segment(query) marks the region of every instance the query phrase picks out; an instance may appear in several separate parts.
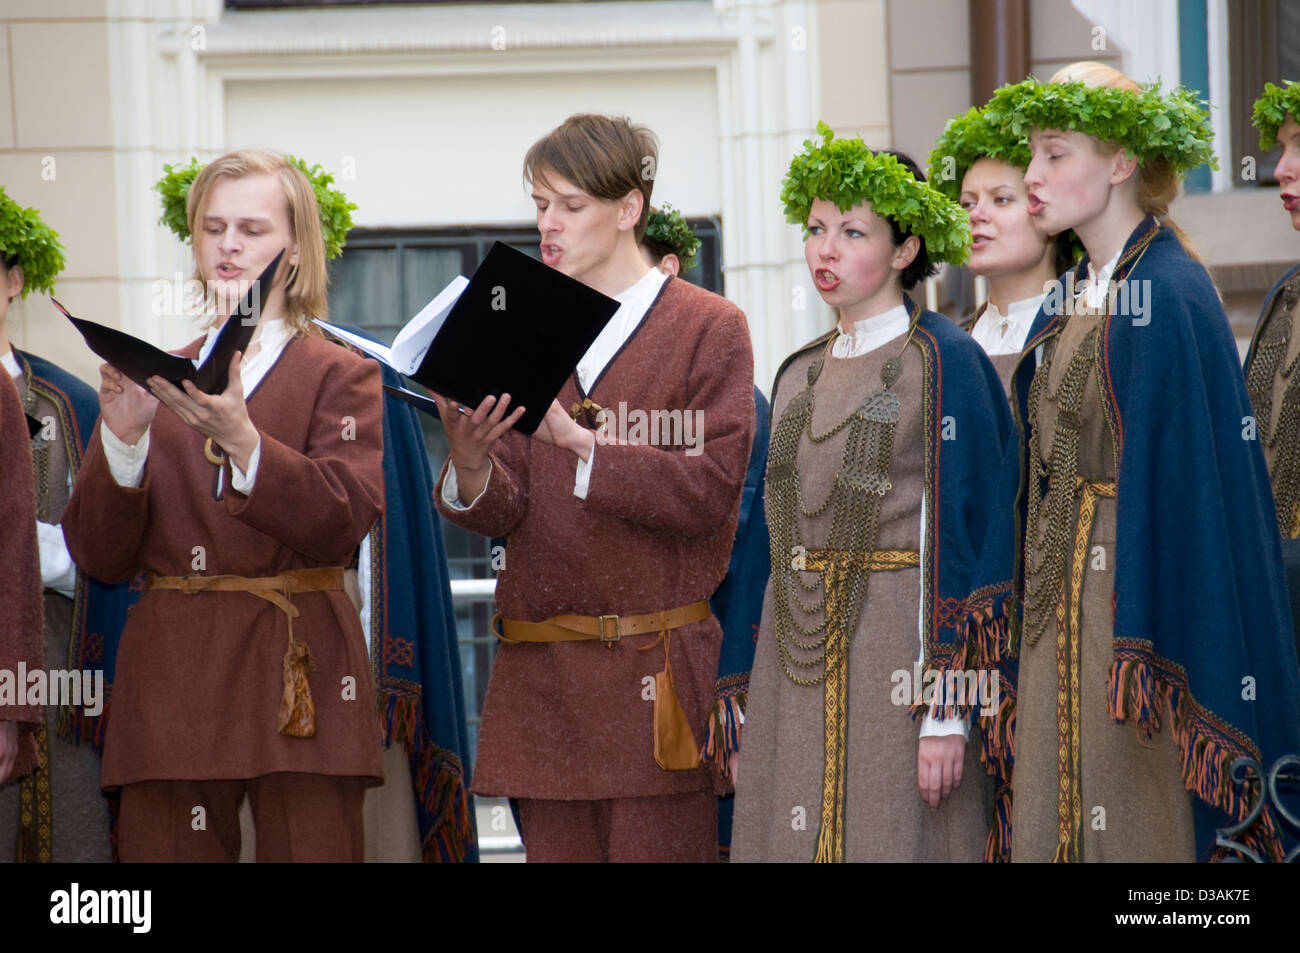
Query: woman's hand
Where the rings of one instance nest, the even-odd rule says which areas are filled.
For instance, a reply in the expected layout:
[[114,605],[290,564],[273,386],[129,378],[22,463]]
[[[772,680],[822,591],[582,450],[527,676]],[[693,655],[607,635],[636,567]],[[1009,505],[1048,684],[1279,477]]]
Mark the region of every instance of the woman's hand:
[[918,754],[918,785],[921,799],[933,809],[937,809],[943,800],[961,784],[966,740],[961,734],[936,737],[924,737],[919,739]]
[[240,371],[243,356],[237,351],[231,358],[227,387],[221,394],[211,395],[204,393],[189,380],[183,381],[183,389],[179,389],[169,382],[159,377],[151,377],[148,382],[154,395],[165,404],[187,425],[210,438],[230,456],[232,461],[241,471],[246,470],[251,455],[258,445],[259,435],[248,414],[244,396]]
[[128,445],[133,446],[138,443],[150,426],[158,405],[158,400],[111,365],[105,363],[100,366],[101,382],[98,394],[102,420],[116,436]]

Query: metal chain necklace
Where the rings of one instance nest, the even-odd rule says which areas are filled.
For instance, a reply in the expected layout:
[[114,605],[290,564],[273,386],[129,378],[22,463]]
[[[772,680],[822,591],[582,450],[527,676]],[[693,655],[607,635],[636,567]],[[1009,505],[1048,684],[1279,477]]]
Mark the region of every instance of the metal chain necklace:
[[[901,356],[911,341],[918,321],[914,316],[902,349],[881,367],[881,388],[871,393],[846,417],[824,434],[813,433],[815,388],[834,340],[828,341],[825,351],[809,365],[805,388],[790,401],[774,429],[769,451],[767,485],[771,562],[776,578],[774,601],[778,657],[787,676],[798,685],[819,685],[826,677],[828,633],[842,630],[851,640],[866,590],[870,569],[823,571],[823,581],[808,584],[800,577],[800,553],[806,554],[798,518],[816,518],[831,509],[831,526],[825,549],[829,552],[870,553],[876,549],[880,504],[891,486],[888,476],[892,457],[894,436],[902,407],[893,388],[901,373]],[[805,506],[798,464],[799,445],[804,434],[815,445],[823,443],[849,427],[842,460],[827,497],[812,510]],[[823,609],[821,622],[808,628],[800,624],[791,610],[791,599],[808,615]],[[821,599],[810,605],[797,597],[800,590],[810,593],[822,589]],[[834,605],[827,602],[826,592],[836,590]]]
[[[1025,591],[1022,628],[1030,645],[1037,643],[1063,589],[1065,558],[1071,544],[1071,527],[1078,484],[1078,447],[1082,421],[1080,414],[1087,378],[1099,366],[1102,321],[1089,330],[1072,356],[1055,394],[1047,394],[1047,382],[1059,337],[1045,351],[1041,365],[1035,371],[1027,398],[1031,424],[1028,453],[1027,512],[1024,543]],[[1153,226],[1118,258],[1111,281],[1117,286],[1128,278],[1161,228]],[[1058,403],[1058,415],[1048,465],[1044,467],[1038,421],[1044,398]],[[1039,513],[1046,506],[1047,525],[1039,531]],[[1044,478],[1049,484],[1045,495],[1042,488]]]
[[[1247,390],[1256,419],[1256,433],[1268,448],[1277,450],[1270,473],[1275,496],[1277,520],[1283,538],[1294,538],[1300,533],[1300,443],[1296,436],[1300,428],[1300,377],[1292,377],[1300,354],[1287,367],[1283,365],[1293,331],[1294,308],[1300,295],[1300,275],[1285,286],[1280,299],[1281,312],[1269,321],[1255,349],[1247,374]],[[1276,425],[1272,426],[1274,385],[1279,371],[1287,381]]]
[[[1025,637],[1029,645],[1037,643],[1054,611],[1064,580],[1066,555],[1070,547],[1078,471],[1079,438],[1082,425],[1081,411],[1088,377],[1096,371],[1099,324],[1089,330],[1070,360],[1055,393],[1049,393],[1047,384],[1056,348],[1048,348],[1032,380],[1028,400],[1032,420],[1028,454],[1029,471],[1024,563],[1026,567],[1024,614]],[[1042,463],[1040,421],[1044,399],[1057,404],[1058,412],[1048,465]],[[1040,513],[1046,508],[1046,525],[1040,529]],[[1049,483],[1044,495],[1042,481]]]
[[[38,521],[48,521],[50,506],[50,494],[49,481],[51,442],[45,438],[43,428],[31,437],[30,446],[31,450],[36,501],[36,516]],[[22,400],[26,415],[34,419],[38,408],[37,399],[31,388],[29,380],[25,382]]]

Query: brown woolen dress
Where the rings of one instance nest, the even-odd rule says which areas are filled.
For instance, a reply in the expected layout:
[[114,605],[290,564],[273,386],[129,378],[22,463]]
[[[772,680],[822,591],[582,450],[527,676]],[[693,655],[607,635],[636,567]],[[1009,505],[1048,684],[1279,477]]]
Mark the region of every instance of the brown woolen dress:
[[[1148,742],[1140,741],[1133,723],[1114,723],[1107,711],[1108,678],[1113,658],[1113,595],[1116,553],[1116,498],[1102,496],[1096,500],[1096,514],[1084,557],[1080,605],[1079,696],[1080,703],[1079,758],[1082,822],[1081,859],[1086,862],[1193,861],[1195,857],[1192,798],[1183,783],[1179,752],[1167,727],[1173,722],[1167,709],[1161,716],[1162,729]],[[1012,861],[1051,862],[1056,854],[1060,827],[1061,743],[1058,721],[1058,629],[1054,613],[1049,613],[1041,636],[1030,645],[1031,618],[1027,618],[1020,645],[1012,819]],[[1114,443],[1106,425],[1095,367],[1084,386],[1077,474],[1086,481],[1104,483],[1118,479]],[[1078,312],[1069,317],[1058,337],[1045,343],[1045,349],[1055,349],[1047,384],[1046,395],[1055,395],[1071,358],[1103,316]],[[1030,413],[1040,431],[1040,455],[1047,464],[1058,417],[1057,402],[1046,397]],[[1077,497],[1069,536],[1072,549],[1080,510]],[[1067,551],[1065,572],[1068,585],[1074,560]],[[1032,539],[1041,540],[1045,512]]]
[[[904,673],[909,687],[920,652],[921,575],[918,567],[871,574],[849,652],[845,859],[849,861],[981,861],[991,813],[991,785],[979,761],[978,728],[966,744],[962,783],[936,811],[920,800],[917,778],[919,723],[909,716],[910,697],[896,705],[897,673]],[[800,686],[787,677],[777,653],[772,589],[782,581],[775,566],[765,595],[738,766],[732,861],[810,862],[815,858],[820,820],[825,754],[823,685]],[[920,348],[909,345],[903,354],[901,377],[893,388],[902,402],[889,476],[892,487],[882,499],[876,549],[919,550],[925,455],[921,424],[923,364]],[[811,429],[819,436],[832,429],[880,385],[882,364],[903,349],[903,334],[872,351],[854,358],[828,358],[815,386],[816,402]],[[805,509],[812,510],[826,500],[843,459],[848,428],[820,445],[801,437],[798,465]],[[795,357],[779,378],[773,400],[773,421],[777,421],[806,382],[808,365],[823,353],[818,347]],[[801,543],[810,550],[824,546],[830,534],[831,511],[812,519],[798,515]],[[819,614],[802,613],[798,601],[817,603],[818,594],[798,591],[791,603],[794,619],[807,628],[821,620]],[[819,580],[819,573],[804,572],[807,585]]]

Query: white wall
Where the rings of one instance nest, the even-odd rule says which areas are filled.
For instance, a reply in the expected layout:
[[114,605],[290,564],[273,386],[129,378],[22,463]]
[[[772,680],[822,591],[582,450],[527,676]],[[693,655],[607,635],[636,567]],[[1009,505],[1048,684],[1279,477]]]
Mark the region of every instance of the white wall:
[[638,70],[626,72],[563,72],[532,75],[524,82],[512,74],[282,81],[231,81],[225,89],[226,141],[231,147],[258,145],[289,151],[340,175],[350,157],[355,179],[339,183],[359,208],[353,220],[364,227],[434,227],[469,224],[528,224],[534,220],[534,206],[521,180],[522,159],[532,143],[576,111],[622,114],[653,129],[660,139],[660,161],[653,194],[656,204],[668,201],[688,215],[717,215],[721,210],[716,80],[708,70],[691,70],[659,74]]

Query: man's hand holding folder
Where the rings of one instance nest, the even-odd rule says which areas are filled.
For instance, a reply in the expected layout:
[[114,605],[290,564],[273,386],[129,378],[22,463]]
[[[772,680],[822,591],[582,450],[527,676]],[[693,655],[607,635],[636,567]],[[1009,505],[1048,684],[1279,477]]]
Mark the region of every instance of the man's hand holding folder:
[[183,422],[206,436],[217,446],[231,454],[233,462],[243,470],[260,437],[248,416],[240,373],[241,358],[260,319],[262,295],[271,288],[283,251],[279,252],[247,290],[237,310],[227,318],[205,360],[197,364],[183,357],[167,353],[129,334],[72,315],[54,300],[54,305],[79,329],[90,348],[107,362],[101,366],[100,404],[103,420],[113,434],[129,446],[136,446],[151,426],[159,402],[165,403]]
[[433,396],[447,436],[452,457],[463,462],[456,469],[459,491],[462,501],[472,500],[482,493],[491,471],[489,453],[493,445],[519,422],[526,409],[522,405],[510,411],[510,394],[503,394],[499,400],[490,394],[472,411],[436,393]]
[[[446,399],[445,406],[410,390],[388,388],[389,392],[446,421],[451,402],[471,413],[450,414],[472,417],[481,408],[483,424],[496,412],[496,402],[485,408],[484,401],[491,396],[502,402],[501,414],[489,429],[504,420],[524,434],[535,434],[547,418],[556,395],[620,303],[517,250],[498,241],[469,280],[459,276],[400,331],[390,349],[332,324],[316,321],[328,332],[378,359]],[[503,400],[508,393],[515,408],[507,413]],[[555,434],[559,422],[546,430]]]

